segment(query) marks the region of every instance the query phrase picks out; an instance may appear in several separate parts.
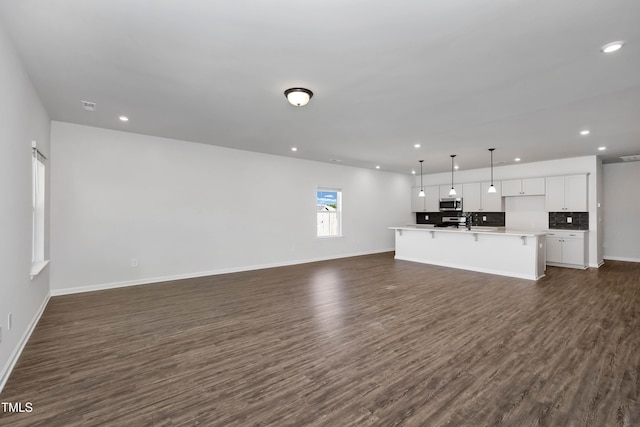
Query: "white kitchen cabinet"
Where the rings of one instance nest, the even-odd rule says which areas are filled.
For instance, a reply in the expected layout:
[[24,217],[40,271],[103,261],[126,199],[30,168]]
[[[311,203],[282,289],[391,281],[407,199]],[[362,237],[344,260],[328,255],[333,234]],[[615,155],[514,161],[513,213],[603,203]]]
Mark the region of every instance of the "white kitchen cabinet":
[[439,212],[439,208],[440,192],[439,186],[429,186],[424,188],[426,196],[425,199],[425,212]]
[[501,182],[494,182],[494,186],[496,189],[496,193],[489,193],[488,190],[491,184],[490,182],[484,182],[480,183],[467,183],[463,184],[463,192],[464,196],[463,201],[463,210],[466,212],[503,212],[503,205],[501,191]]
[[463,185],[461,184],[454,184],[454,188],[456,191],[456,195],[454,196],[450,196],[448,192],[452,189],[450,184],[447,185],[441,185],[440,188],[440,198],[462,198],[463,196]]
[[584,212],[588,211],[587,200],[587,174],[551,177],[546,178],[546,210],[549,212]]
[[419,197],[419,193],[421,189],[420,187],[411,187],[411,212],[424,212],[425,206],[425,197]]
[[545,195],[545,178],[525,178],[527,179],[505,180],[501,181],[502,187],[501,196],[514,196],[537,195]]
[[431,186],[429,187],[424,187],[425,197],[419,197],[420,187],[412,187],[411,192],[411,212],[439,212],[439,186]]
[[482,211],[487,212],[504,212],[504,204],[501,192],[502,190],[501,181],[494,181],[495,193],[488,193],[491,183],[489,182],[484,182],[481,184],[482,206]]
[[464,212],[478,212],[482,210],[482,204],[481,183],[467,183],[463,184],[463,190],[464,195],[463,204],[463,208]]
[[547,265],[585,269],[587,268],[587,254],[588,232],[582,231],[554,230],[548,230],[546,240],[546,255]]

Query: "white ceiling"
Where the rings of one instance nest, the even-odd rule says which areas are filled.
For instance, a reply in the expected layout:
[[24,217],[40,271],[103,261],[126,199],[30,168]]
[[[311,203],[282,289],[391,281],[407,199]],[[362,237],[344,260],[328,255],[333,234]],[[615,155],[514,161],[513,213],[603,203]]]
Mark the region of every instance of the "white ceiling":
[[[598,154],[606,161],[615,161],[618,156],[640,154],[640,1],[634,0],[337,0],[0,0],[0,23],[14,43],[52,119],[247,150],[362,167],[409,173],[424,158],[425,173],[449,171],[451,153],[462,170],[489,166],[489,147],[495,147],[495,162],[513,163],[515,156],[526,162]],[[285,102],[284,89],[301,86],[311,89],[315,95],[306,107],[294,107]],[[602,54],[599,47],[613,40],[626,40],[625,48],[614,54]],[[82,108],[81,100],[97,102],[97,110],[89,113]],[[121,114],[131,117],[127,124],[117,120]],[[591,129],[589,136],[579,136],[580,129]]]

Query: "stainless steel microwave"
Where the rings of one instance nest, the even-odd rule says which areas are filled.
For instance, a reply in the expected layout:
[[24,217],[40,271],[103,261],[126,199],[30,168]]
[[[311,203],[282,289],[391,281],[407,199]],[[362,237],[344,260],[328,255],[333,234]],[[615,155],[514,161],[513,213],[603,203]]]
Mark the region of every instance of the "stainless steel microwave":
[[439,209],[441,212],[454,211],[462,211],[462,198],[441,198],[439,204]]

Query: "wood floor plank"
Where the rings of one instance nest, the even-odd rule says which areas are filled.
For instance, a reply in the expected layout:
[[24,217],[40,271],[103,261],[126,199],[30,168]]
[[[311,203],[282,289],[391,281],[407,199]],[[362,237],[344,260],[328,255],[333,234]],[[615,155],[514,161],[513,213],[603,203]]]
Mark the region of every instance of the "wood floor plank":
[[600,269],[578,270],[549,267],[546,277],[536,282],[395,260],[392,253],[381,254],[58,297],[52,298],[0,397],[1,402],[32,402],[33,413],[0,413],[1,426],[367,426],[634,426],[640,421],[640,264],[609,261]]

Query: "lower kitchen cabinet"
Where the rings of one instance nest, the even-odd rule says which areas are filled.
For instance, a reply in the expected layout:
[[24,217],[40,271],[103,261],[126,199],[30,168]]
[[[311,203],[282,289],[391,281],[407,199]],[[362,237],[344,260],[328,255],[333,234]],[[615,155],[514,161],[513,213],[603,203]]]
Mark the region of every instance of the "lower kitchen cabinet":
[[587,258],[588,236],[588,231],[548,230],[546,233],[546,249],[547,253],[546,257],[547,265],[565,267],[584,269],[588,268]]

